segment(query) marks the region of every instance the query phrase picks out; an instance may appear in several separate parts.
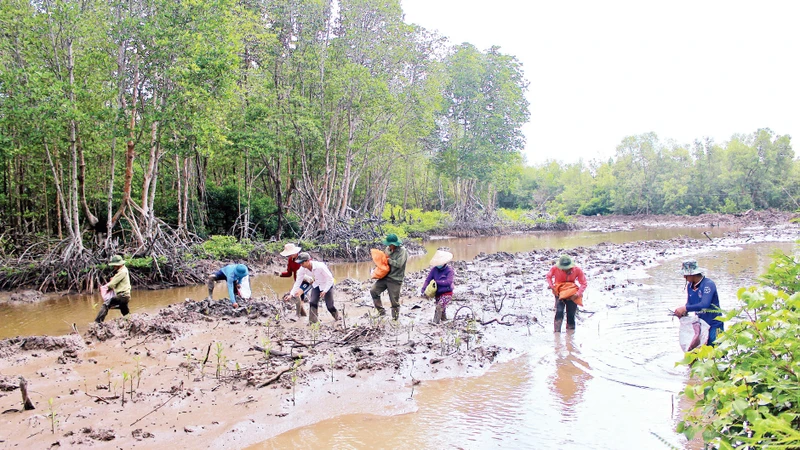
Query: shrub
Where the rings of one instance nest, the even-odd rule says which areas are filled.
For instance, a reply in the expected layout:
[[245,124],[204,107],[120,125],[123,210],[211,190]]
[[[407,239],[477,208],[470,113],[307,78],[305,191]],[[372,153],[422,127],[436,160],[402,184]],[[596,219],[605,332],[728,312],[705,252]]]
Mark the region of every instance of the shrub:
[[763,277],[772,287],[753,287],[740,289],[737,295],[743,306],[722,316],[728,329],[719,335],[715,347],[703,346],[687,354],[682,364],[691,365],[691,373],[701,381],[686,387],[684,394],[695,403],[678,425],[677,430],[691,439],[699,432],[705,441],[720,449],[800,448],[800,397],[798,390],[800,379],[800,340],[796,339],[800,331],[800,295],[797,291],[798,262],[793,258],[775,255],[775,261]]
[[238,242],[234,236],[218,236],[217,234],[204,242],[196,249],[201,256],[219,260],[224,259],[239,259],[246,258],[254,248],[253,244],[250,240],[246,239]]

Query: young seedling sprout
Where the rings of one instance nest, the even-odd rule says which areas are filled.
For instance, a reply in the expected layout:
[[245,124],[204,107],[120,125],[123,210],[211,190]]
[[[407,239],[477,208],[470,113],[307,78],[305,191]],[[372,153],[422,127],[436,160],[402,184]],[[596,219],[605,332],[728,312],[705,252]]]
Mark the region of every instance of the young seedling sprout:
[[49,398],[48,403],[49,407],[48,412],[48,418],[51,423],[51,430],[52,434],[55,434],[55,430],[59,422],[57,419],[57,415],[56,411],[54,407],[54,402],[53,398]]

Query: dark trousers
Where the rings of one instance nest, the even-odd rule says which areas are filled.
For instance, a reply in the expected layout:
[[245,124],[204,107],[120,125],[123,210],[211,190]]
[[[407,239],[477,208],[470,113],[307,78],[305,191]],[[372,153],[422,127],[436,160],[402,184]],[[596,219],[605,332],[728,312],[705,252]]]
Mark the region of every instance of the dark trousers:
[[383,292],[387,291],[392,308],[400,309],[400,303],[399,301],[402,283],[384,278],[376,281],[370,291],[371,296],[375,305],[379,312],[383,313],[384,309],[380,297]]
[[[309,292],[309,302],[310,308],[316,311],[319,303],[321,291],[318,287],[313,287]],[[332,286],[331,289],[327,291],[323,299],[329,312],[335,316],[337,311],[334,305],[333,288]]]
[[559,321],[563,320],[565,308],[567,315],[567,329],[575,329],[575,316],[577,309],[577,305],[574,301],[568,300],[557,300],[556,303],[556,313],[555,320]]
[[95,322],[102,323],[105,319],[107,315],[109,310],[117,306],[124,317],[129,313],[129,306],[130,297],[126,296],[115,296],[106,304],[104,303],[101,307],[96,317]]

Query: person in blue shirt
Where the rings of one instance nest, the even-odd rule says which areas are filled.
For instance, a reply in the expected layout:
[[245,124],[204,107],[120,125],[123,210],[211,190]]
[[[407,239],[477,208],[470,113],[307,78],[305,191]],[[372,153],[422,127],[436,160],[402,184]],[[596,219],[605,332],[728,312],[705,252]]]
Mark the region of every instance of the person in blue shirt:
[[217,281],[227,280],[229,298],[234,308],[238,308],[238,304],[236,300],[238,291],[238,287],[242,279],[248,276],[249,272],[246,266],[242,264],[230,264],[217,271],[216,273],[209,275],[207,283],[208,291],[208,300],[213,300],[212,294]]
[[719,299],[717,289],[715,283],[711,280],[702,274],[706,271],[699,267],[696,260],[687,260],[682,263],[681,272],[687,283],[686,287],[687,291],[687,303],[675,309],[674,314],[681,318],[689,312],[696,312],[698,317],[706,322],[710,327],[707,345],[713,345],[716,339],[717,333],[724,328],[724,324],[718,318],[721,314]]

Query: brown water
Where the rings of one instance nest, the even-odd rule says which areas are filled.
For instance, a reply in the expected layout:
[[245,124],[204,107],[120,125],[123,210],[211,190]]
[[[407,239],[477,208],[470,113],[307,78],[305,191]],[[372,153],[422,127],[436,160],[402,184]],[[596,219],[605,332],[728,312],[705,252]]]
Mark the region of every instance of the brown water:
[[[703,231],[709,231],[717,236],[729,230],[717,228],[710,229],[694,228],[668,228],[605,233],[597,232],[555,232],[492,237],[445,239],[431,241],[424,244],[429,254],[410,258],[407,271],[417,271],[427,268],[430,256],[438,247],[445,246],[450,248],[456,260],[466,260],[474,258],[478,253],[515,252],[544,248],[570,248],[593,245],[602,242],[620,243],[643,240],[666,239],[678,236],[704,238]],[[94,295],[53,296],[46,300],[36,304],[0,305],[0,338],[22,335],[56,335],[69,333],[71,324],[75,323],[81,331],[94,319],[100,299],[99,293]],[[202,285],[160,290],[137,290],[133,292],[130,306],[132,312],[153,312],[167,305],[184,301],[188,298],[201,299],[207,297],[207,289]],[[254,275],[250,281],[254,296],[268,295],[287,292],[291,286],[291,280],[270,275]],[[362,280],[369,277],[369,271],[374,265],[370,262],[357,263],[343,263],[330,265],[336,279],[352,278]],[[226,296],[224,284],[218,283],[214,298]],[[120,313],[113,309],[107,318],[113,319]]]
[[[683,280],[676,272],[677,260],[650,270],[642,288],[621,294],[622,306],[602,309],[581,321],[575,335],[557,334],[531,342],[527,354],[510,362],[496,365],[488,374],[475,378],[425,382],[415,397],[419,408],[416,413],[393,417],[362,415],[342,416],[310,426],[293,430],[253,447],[257,449],[313,448],[357,449],[435,449],[454,448],[477,449],[491,448],[516,449],[619,449],[669,448],[655,437],[660,437],[676,446],[691,448],[673,429],[680,412],[679,395],[688,380],[688,369],[674,365],[683,355],[677,344],[678,322],[666,313],[686,301]],[[718,286],[723,309],[734,306],[736,288],[750,284],[769,264],[769,256],[776,248],[789,252],[794,245],[788,243],[760,243],[733,250],[698,256],[698,260]]]

